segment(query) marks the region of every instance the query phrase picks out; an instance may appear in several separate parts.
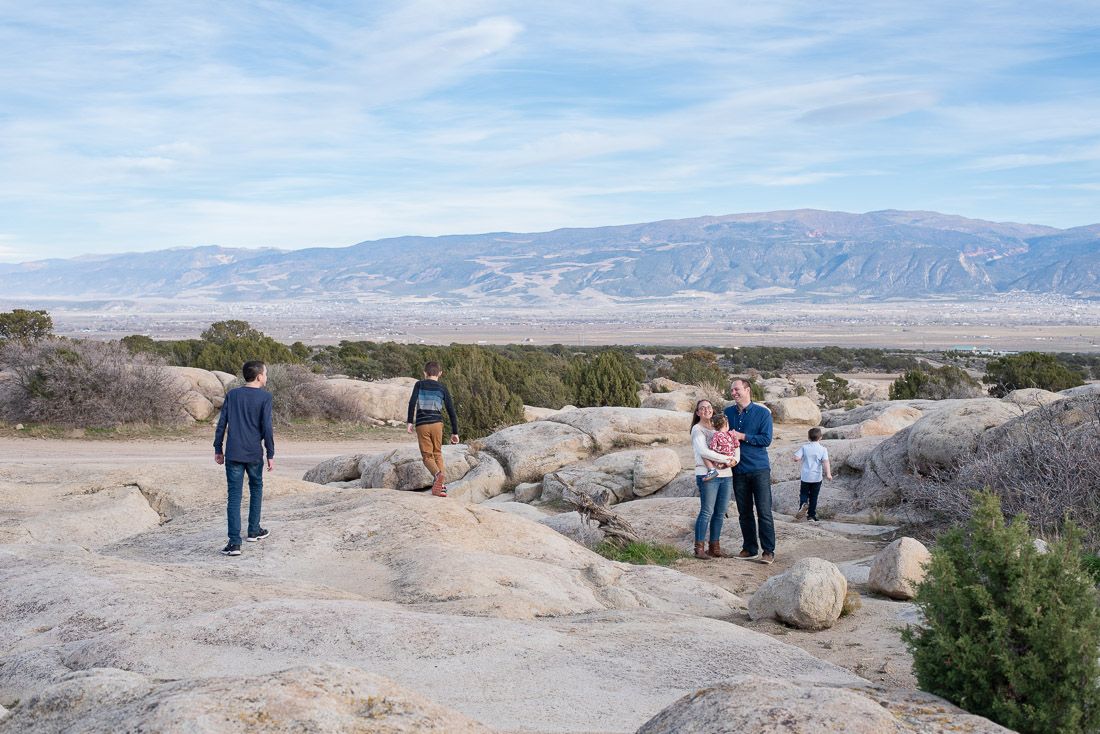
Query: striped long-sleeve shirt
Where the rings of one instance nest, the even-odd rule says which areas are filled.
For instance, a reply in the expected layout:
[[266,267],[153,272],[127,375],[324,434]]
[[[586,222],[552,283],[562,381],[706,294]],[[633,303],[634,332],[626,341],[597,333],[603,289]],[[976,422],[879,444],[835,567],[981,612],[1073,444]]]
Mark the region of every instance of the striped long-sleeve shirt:
[[407,422],[416,426],[443,422],[443,411],[445,407],[450,422],[452,435],[459,433],[457,419],[451,397],[446,387],[437,380],[431,379],[422,379],[415,384],[409,401]]

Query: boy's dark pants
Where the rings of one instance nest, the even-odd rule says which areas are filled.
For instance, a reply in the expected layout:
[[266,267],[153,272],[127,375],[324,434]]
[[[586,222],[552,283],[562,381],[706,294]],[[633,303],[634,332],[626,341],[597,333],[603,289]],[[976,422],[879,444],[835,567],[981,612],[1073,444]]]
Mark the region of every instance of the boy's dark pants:
[[817,519],[817,504],[820,490],[822,485],[822,481],[812,482],[800,481],[800,495],[799,506],[808,503],[808,517],[812,519]]

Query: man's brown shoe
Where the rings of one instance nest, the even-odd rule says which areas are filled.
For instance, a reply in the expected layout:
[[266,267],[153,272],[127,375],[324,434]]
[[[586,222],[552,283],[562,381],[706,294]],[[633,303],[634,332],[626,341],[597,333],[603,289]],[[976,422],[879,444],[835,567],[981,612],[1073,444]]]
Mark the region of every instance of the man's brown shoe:
[[770,564],[774,563],[774,553],[764,552],[760,558],[761,563],[770,565]]
[[752,560],[757,558],[759,554],[750,553],[746,550],[742,549],[735,557],[736,558],[744,560]]

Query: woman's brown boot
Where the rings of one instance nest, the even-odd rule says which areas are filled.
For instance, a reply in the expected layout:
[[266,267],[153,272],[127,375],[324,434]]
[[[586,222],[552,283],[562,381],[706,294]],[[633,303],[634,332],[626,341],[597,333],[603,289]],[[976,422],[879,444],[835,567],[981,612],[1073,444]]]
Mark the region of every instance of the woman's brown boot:
[[721,550],[720,545],[720,541],[714,541],[709,544],[709,555],[714,558],[722,558],[727,557]]
[[705,551],[705,546],[704,542],[695,542],[694,547],[694,554],[695,558],[700,559],[708,560],[711,558],[707,555]]

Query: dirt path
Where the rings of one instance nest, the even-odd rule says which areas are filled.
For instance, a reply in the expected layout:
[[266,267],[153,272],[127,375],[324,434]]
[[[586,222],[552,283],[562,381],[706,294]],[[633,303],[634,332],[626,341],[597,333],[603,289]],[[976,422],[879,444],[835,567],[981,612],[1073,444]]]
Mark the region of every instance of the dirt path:
[[[101,440],[18,437],[0,437],[0,465],[42,465],[64,463],[128,465],[162,461],[178,462],[189,461],[213,463],[212,430],[174,439],[121,439]],[[333,439],[305,440],[301,438],[282,438],[276,432],[276,471],[287,476],[298,477],[320,462],[341,454],[378,452],[409,441],[403,431],[375,432],[362,439]]]

